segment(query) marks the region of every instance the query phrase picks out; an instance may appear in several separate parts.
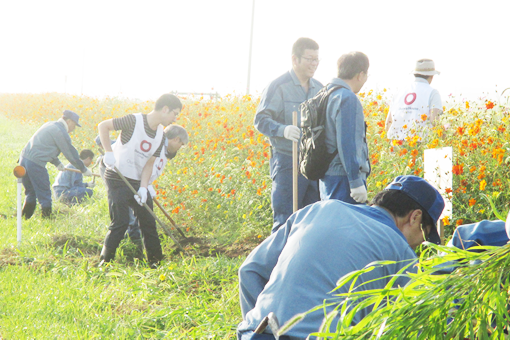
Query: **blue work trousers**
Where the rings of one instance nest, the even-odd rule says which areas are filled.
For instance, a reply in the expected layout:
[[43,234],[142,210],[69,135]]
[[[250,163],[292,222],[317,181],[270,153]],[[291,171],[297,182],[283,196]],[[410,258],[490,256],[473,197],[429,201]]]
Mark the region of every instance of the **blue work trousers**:
[[27,159],[21,158],[20,161],[20,165],[26,169],[26,175],[22,179],[22,183],[25,189],[25,201],[29,203],[36,203],[38,200],[42,208],[51,208],[52,204],[51,191],[49,176],[47,169]]
[[[276,232],[280,226],[284,224],[288,218],[293,212],[293,187],[292,183],[293,179],[292,168],[292,156],[276,152],[274,152],[270,161],[270,173],[272,180],[272,190],[271,195],[273,214],[273,222],[272,233]],[[298,176],[298,210],[308,205],[319,201],[319,195],[318,182],[309,180],[299,173]]]
[[[349,181],[347,176],[339,176],[327,175],[319,180],[320,196],[322,200],[333,199],[341,200],[341,201],[352,204],[360,204],[353,199],[350,195],[350,188]],[[364,183],[366,187],[366,183],[364,182]]]
[[82,202],[85,197],[92,197],[93,193],[93,190],[89,188],[78,186],[76,186],[69,189],[61,190],[55,190],[55,194],[56,198],[65,203],[73,205],[74,204],[78,204]]

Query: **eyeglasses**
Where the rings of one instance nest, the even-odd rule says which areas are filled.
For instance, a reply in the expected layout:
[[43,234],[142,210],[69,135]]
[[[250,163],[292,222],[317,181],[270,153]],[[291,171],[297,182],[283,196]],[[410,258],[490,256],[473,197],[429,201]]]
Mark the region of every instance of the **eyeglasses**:
[[312,63],[314,62],[319,63],[320,61],[320,59],[316,58],[307,57],[301,56],[301,58],[305,59],[308,63]]

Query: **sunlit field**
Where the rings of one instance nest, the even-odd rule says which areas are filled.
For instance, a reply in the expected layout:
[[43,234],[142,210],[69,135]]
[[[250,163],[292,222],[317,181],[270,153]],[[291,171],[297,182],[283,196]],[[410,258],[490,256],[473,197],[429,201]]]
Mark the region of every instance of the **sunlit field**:
[[[73,132],[71,139],[78,150],[89,148],[99,155],[95,140],[98,124],[103,120],[132,113],[152,111],[153,103],[117,98],[97,98],[50,93],[46,94],[0,94],[1,184],[4,189],[0,195],[0,224],[3,236],[0,243],[0,337],[7,339],[42,338],[100,338],[235,339],[235,325],[241,321],[237,293],[237,269],[251,249],[271,234],[272,216],[270,200],[271,180],[269,173],[270,146],[268,140],[254,129],[253,122],[258,99],[248,96],[227,96],[214,100],[197,97],[183,98],[184,107],[176,122],[189,130],[190,142],[167,166],[155,185],[158,199],[191,241],[183,243],[186,252],[178,254],[171,239],[162,235],[163,252],[167,257],[159,269],[151,270],[133,258],[134,248],[127,240],[123,242],[112,265],[98,268],[99,251],[109,223],[106,190],[98,179],[93,198],[79,206],[69,207],[59,202],[53,203],[58,215],[52,220],[42,220],[38,209],[33,218],[23,224],[23,242],[18,246],[16,242],[16,181],[12,172],[22,148],[39,126],[48,121],[57,120],[66,108],[78,112],[82,127]],[[449,99],[443,115],[424,141],[413,138],[403,141],[387,140],[384,125],[390,101],[385,91],[378,93],[370,91],[358,95],[363,104],[368,128],[367,134],[372,172],[368,179],[369,200],[397,175],[412,174],[423,177],[423,153],[425,149],[451,146],[453,150],[453,187],[445,189],[453,207],[452,217],[443,218],[448,240],[456,226],[485,219],[497,219],[495,211],[505,216],[509,208],[509,109],[493,100],[471,101]],[[58,174],[55,166],[47,164],[51,180]],[[433,251],[422,251],[422,262],[426,264]],[[498,256],[503,272],[508,265],[504,256]],[[439,280],[431,280],[430,285],[443,283]],[[156,211],[164,222],[166,217]]]

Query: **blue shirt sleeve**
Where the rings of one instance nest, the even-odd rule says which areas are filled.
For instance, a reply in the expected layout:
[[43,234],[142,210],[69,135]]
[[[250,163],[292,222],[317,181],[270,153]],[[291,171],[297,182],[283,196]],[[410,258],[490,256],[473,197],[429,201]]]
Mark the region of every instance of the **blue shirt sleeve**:
[[363,140],[363,136],[357,136],[356,121],[359,102],[354,94],[349,91],[342,89],[340,97],[333,98],[332,108],[336,123],[336,134],[338,154],[341,162],[346,172],[351,188],[355,188],[363,185],[360,175],[360,165],[356,156],[356,149],[363,147],[356,145],[356,141]]
[[295,216],[293,214],[286,222],[285,227],[281,227],[276,233],[274,233],[263,242],[254,250],[250,254],[242,265],[239,270],[239,286],[240,302],[243,320],[247,313],[254,308],[258,297],[268,282],[272,272],[278,261],[280,255],[287,241]]
[[276,87],[272,84],[263,91],[259,105],[254,120],[254,126],[259,132],[269,137],[283,137],[286,125],[281,123],[284,118],[284,100],[282,91],[280,87]]

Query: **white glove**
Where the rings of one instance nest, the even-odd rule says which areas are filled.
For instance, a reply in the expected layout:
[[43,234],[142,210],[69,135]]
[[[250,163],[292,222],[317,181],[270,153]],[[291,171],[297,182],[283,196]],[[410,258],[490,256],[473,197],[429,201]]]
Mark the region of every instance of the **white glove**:
[[86,182],[86,187],[90,188],[94,188],[95,187],[95,183],[93,182],[88,182],[87,184]]
[[152,185],[148,185],[148,187],[147,188],[152,198],[155,198],[156,196],[156,192],[153,186]]
[[86,171],[82,173],[84,177],[85,176],[89,176],[88,177],[92,176],[92,171],[88,168],[86,168]]
[[299,141],[301,134],[301,133],[300,129],[296,126],[292,125],[287,125],[284,130],[284,136],[285,138],[294,142],[299,142]]
[[352,193],[350,195],[356,202],[361,203],[366,203],[367,199],[367,190],[365,186],[363,184],[362,186],[355,188],[351,188],[350,192]]
[[63,171],[65,170],[65,166],[61,163],[60,162],[57,166],[57,170],[59,171]]
[[134,195],[134,197],[137,202],[140,206],[143,206],[144,202],[145,204],[147,200],[147,192],[148,192],[147,188],[143,187],[140,187],[136,195]]
[[113,169],[115,165],[116,160],[113,152],[106,152],[104,156],[103,161],[106,167],[110,169]]

